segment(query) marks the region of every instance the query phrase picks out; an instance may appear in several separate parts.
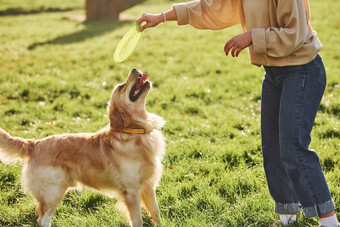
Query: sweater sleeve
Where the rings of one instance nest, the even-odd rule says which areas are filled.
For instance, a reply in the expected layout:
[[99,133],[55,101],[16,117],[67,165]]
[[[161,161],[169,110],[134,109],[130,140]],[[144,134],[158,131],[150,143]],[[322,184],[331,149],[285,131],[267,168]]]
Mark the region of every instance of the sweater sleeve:
[[289,55],[293,53],[297,50],[302,47],[307,37],[308,30],[307,21],[305,9],[303,0],[277,0],[277,17],[278,27],[260,28],[252,29],[252,34],[253,44],[254,50],[256,54],[266,54],[272,57],[284,57]]
[[232,26],[240,23],[238,0],[197,0],[192,2],[182,3],[176,4],[173,6],[176,12],[178,25],[184,25],[189,24],[196,28],[201,29],[207,29],[218,30]]

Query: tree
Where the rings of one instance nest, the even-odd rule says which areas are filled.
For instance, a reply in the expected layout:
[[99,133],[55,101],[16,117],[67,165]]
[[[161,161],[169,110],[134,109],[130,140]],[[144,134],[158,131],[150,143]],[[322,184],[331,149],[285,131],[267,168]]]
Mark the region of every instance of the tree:
[[144,1],[146,0],[86,0],[86,14],[87,20],[94,21],[92,20],[111,19],[118,19],[121,12],[131,7]]

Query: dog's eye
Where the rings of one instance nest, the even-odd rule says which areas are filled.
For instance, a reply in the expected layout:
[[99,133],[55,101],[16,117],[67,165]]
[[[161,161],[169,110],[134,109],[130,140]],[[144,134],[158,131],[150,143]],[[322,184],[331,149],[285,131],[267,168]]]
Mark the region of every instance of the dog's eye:
[[121,85],[119,88],[119,91],[121,91],[125,85]]

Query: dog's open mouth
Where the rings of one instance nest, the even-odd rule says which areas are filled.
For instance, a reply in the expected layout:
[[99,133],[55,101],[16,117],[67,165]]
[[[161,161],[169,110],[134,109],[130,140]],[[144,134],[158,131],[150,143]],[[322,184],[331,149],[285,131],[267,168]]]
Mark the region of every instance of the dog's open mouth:
[[147,75],[145,74],[140,74],[137,78],[135,84],[132,88],[129,95],[131,101],[136,101],[141,94],[142,94],[145,89],[145,88],[149,86],[149,81],[147,81]]

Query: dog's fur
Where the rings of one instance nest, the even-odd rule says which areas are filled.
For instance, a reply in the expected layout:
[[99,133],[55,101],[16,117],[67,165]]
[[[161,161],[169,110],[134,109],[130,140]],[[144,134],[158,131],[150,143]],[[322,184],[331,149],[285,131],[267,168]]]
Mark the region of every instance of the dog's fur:
[[[142,75],[139,70],[133,69],[130,73],[125,83],[116,86],[112,93],[108,108],[110,124],[96,133],[70,134],[55,135],[40,140],[26,139],[11,136],[0,128],[0,160],[13,162],[18,159],[24,160],[25,165],[23,172],[23,180],[25,191],[31,194],[36,200],[38,204],[36,211],[38,226],[50,226],[53,214],[69,188],[76,187],[78,183],[117,197],[118,202],[125,212],[132,226],[137,227],[142,226],[141,203],[146,208],[150,215],[154,224],[158,224],[160,219],[158,205],[156,200],[155,189],[159,182],[162,172],[162,166],[161,162],[165,149],[164,137],[159,130],[164,124],[164,120],[160,117],[147,112],[145,108],[146,97],[151,89],[151,82],[145,81],[135,101],[131,101],[131,90],[135,89],[138,79]],[[143,128],[152,132],[145,134],[132,134],[121,132],[122,128]]]

